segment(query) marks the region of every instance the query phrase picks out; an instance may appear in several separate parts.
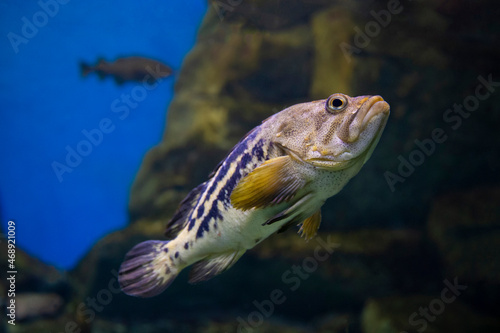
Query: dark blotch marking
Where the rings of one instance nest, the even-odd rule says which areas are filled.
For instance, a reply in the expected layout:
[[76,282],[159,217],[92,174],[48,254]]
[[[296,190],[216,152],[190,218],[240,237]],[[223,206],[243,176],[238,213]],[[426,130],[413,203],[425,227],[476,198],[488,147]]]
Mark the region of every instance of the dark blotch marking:
[[197,218],[199,218],[203,216],[204,210],[204,205],[199,205],[197,212]]
[[192,218],[190,218],[188,224],[189,222],[188,231],[190,231],[195,225],[196,219]]
[[242,168],[248,164],[252,159],[252,155],[246,152],[242,157],[238,165],[236,166],[235,171],[227,181],[225,186],[222,188],[217,197],[217,200],[222,202],[227,210],[229,206],[230,202],[230,194],[233,190],[239,180],[242,176],[239,171]]
[[200,224],[200,226],[197,232],[196,238],[202,238],[205,231],[209,232],[209,223],[212,219],[216,220],[218,219],[223,221],[223,217],[217,206],[218,201],[216,200],[214,201],[213,201],[211,209]]
[[208,233],[209,229],[209,218],[205,218],[204,221],[202,221],[199,227],[196,235],[196,239],[204,237],[203,236],[203,234],[206,230]]
[[261,239],[262,238],[258,238],[256,239],[255,240],[256,245]]
[[260,139],[255,145],[252,150],[252,156],[255,156],[260,161],[264,159],[264,149],[263,151],[264,140],[262,139]]
[[175,258],[178,258],[179,256],[179,252],[177,252],[179,251],[175,252]]
[[184,248],[187,250],[189,247],[189,242],[187,242],[184,244]]
[[244,153],[248,146],[248,143],[252,141],[257,133],[257,131],[252,132],[246,139],[238,144],[232,151],[226,159],[217,173],[216,177],[213,182],[207,193],[209,198],[212,195],[220,181],[224,179],[230,168],[233,161],[235,161],[238,157]]
[[168,253],[168,248],[165,247],[163,250],[165,253]]

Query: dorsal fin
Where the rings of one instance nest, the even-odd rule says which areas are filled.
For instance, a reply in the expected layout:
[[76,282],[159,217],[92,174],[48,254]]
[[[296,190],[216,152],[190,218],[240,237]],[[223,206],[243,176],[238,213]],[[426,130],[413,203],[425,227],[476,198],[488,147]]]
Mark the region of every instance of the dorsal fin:
[[233,152],[236,148],[237,149],[240,144],[249,136],[257,130],[261,128],[259,127],[255,127],[247,133],[246,133],[244,137],[240,139],[238,143],[233,147],[225,157],[224,159],[219,162],[215,168],[209,175],[209,179],[213,177],[215,175],[222,165]]
[[197,203],[198,199],[205,188],[207,182],[204,182],[192,190],[183,200],[179,205],[177,210],[171,219],[167,224],[165,234],[166,237],[172,239],[176,237],[180,231],[184,229],[188,222],[188,218],[191,211]]

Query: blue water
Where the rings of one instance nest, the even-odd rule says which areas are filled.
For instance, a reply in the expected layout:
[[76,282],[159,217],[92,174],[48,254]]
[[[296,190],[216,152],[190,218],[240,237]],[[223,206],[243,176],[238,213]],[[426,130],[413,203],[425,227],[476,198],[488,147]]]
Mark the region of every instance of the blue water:
[[[136,83],[127,83],[118,87],[111,78],[101,81],[94,74],[82,79],[78,64],[82,60],[93,64],[99,56],[111,61],[122,56],[139,55],[157,59],[178,70],[184,57],[194,44],[196,33],[207,6],[206,0],[174,1],[134,1],[106,2],[94,0],[74,1],[49,7],[53,17],[39,13],[43,11],[38,1],[3,0],[0,4],[0,69],[0,157],[0,212],[4,231],[8,220],[16,221],[16,238],[18,247],[48,263],[64,269],[72,268],[99,238],[126,225],[129,191],[145,153],[160,141],[165,124],[166,109],[172,97],[175,77],[164,79],[156,88],[146,92]],[[54,172],[54,161],[66,165],[67,149],[79,149],[87,154],[78,161],[74,160],[70,172]],[[113,112],[112,102],[134,91],[137,103],[129,107],[123,102],[114,102],[129,109],[128,115]],[[107,133],[95,136],[95,145],[87,146],[83,141],[88,141],[82,132],[98,128],[103,120]],[[26,39],[21,42],[13,37],[13,33],[23,38],[23,17],[39,25],[37,32],[25,30]],[[41,1],[54,4],[55,0]]]

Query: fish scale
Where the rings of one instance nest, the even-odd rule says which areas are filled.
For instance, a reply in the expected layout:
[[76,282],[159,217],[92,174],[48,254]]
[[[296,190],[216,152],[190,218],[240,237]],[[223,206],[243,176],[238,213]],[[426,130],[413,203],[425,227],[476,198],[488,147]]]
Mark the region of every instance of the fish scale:
[[366,96],[352,97],[342,94],[333,94],[327,99],[294,105],[266,119],[262,124],[251,131],[236,145],[210,176],[209,180],[193,189],[181,203],[177,211],[167,225],[166,235],[171,240],[161,241],[148,241],[138,244],[128,252],[119,272],[120,286],[125,293],[141,297],[150,297],[158,294],[168,287],[183,269],[192,265],[189,277],[190,284],[207,280],[230,268],[246,251],[276,232],[281,232],[295,225],[300,225],[299,233],[308,240],[315,236],[321,221],[321,207],[327,199],[340,191],[358,172],[371,155],[381,136],[389,115],[389,105],[379,96]]

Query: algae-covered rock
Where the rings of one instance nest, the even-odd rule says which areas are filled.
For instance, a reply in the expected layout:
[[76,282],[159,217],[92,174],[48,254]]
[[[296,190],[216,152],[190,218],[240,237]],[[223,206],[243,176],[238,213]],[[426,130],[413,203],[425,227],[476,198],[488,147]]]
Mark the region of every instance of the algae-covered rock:
[[322,99],[330,95],[332,91],[345,93],[349,95],[353,94],[353,71],[358,60],[356,59],[347,59],[345,54],[339,45],[352,38],[354,33],[355,22],[348,8],[340,6],[334,6],[320,12],[312,17],[311,24],[311,28],[314,38],[314,64],[310,93],[310,97],[314,99]]
[[449,275],[459,276],[470,281],[486,281],[490,283],[500,284],[500,188],[482,187],[470,191],[456,192],[441,196],[435,200],[427,225],[431,239],[436,242],[445,263]]
[[480,187],[468,191],[454,192],[441,196],[436,199],[430,214],[427,227],[429,236],[436,245],[444,265],[444,270],[447,276],[456,276],[469,287],[466,297],[472,302],[485,306],[489,313],[498,313],[498,297],[500,290],[500,187]]
[[98,320],[94,326],[92,333],[168,333],[172,332],[179,333],[231,333],[235,332],[248,333],[273,333],[277,332],[284,333],[308,333],[313,332],[307,328],[298,328],[291,324],[283,322],[267,322],[248,329],[242,326],[240,329],[239,323],[229,318],[219,318],[216,320],[197,320],[185,321],[159,320],[151,322],[137,323],[128,326],[117,322],[102,320]]
[[[71,332],[77,332],[78,327],[73,321],[71,315],[63,315],[59,317],[52,319],[41,319],[34,321],[16,323],[16,325],[8,325],[6,332],[11,333],[23,333],[46,332],[54,333]],[[80,333],[90,333],[90,331],[85,330],[81,330]]]
[[390,297],[378,299],[369,299],[364,307],[362,315],[362,325],[364,333],[390,333],[417,332],[440,333],[455,332],[459,333],[478,332],[497,332],[500,328],[500,320],[479,314],[466,305],[458,299],[456,299],[450,303],[443,302],[439,294],[435,296],[427,295],[428,296],[421,295],[402,297]]
[[292,0],[287,1],[286,6],[281,0],[251,0],[247,1],[239,0],[234,1],[215,1],[211,2],[212,10],[216,13],[220,21],[237,22],[244,24],[248,28],[252,29],[275,30],[287,28],[302,23],[307,23],[311,14],[316,11],[332,3],[332,0],[316,0],[312,1]]

